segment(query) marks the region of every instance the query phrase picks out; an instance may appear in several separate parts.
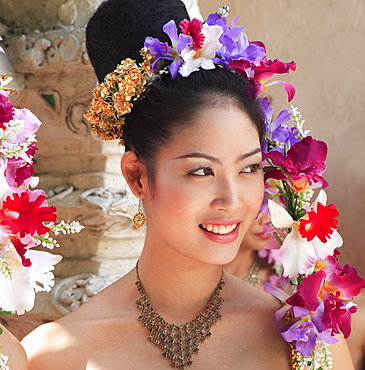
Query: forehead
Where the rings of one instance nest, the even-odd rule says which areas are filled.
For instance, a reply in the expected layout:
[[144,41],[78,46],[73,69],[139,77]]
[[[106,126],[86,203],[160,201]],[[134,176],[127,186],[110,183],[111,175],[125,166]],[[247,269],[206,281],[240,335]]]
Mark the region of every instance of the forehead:
[[184,126],[175,133],[172,140],[163,151],[166,155],[179,152],[182,155],[189,151],[196,152],[202,152],[219,157],[226,157],[239,155],[257,149],[260,145],[259,136],[256,128],[246,113],[234,105],[230,104],[225,106],[207,107],[203,108],[191,121],[188,126]]

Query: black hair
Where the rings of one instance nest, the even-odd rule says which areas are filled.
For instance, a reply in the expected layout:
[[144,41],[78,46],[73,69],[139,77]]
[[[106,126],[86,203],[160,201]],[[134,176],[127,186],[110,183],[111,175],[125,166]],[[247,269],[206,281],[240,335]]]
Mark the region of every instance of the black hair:
[[[251,87],[247,80],[240,74],[230,69],[217,66],[214,70],[200,70],[192,73],[187,77],[178,76],[173,80],[169,74],[164,74],[155,80],[141,98],[135,103],[131,113],[125,116],[126,122],[123,128],[123,135],[126,151],[133,150],[146,165],[150,182],[153,183],[156,157],[160,150],[169,142],[179,129],[193,124],[194,117],[204,108],[221,104],[234,104],[246,114],[257,129],[260,141],[263,134],[263,126],[262,113],[256,101],[249,98],[248,91]],[[120,61],[128,57],[141,61],[139,51],[143,45],[145,37],[150,36],[158,38],[162,41],[169,41],[162,30],[162,26],[173,18],[177,24],[184,19],[189,19],[186,10],[180,0],[109,0],[102,3],[89,22],[86,30],[87,46],[89,55],[99,80],[103,79],[105,75],[113,70]]]
[[146,37],[150,36],[164,42],[170,42],[169,37],[163,32],[162,26],[173,18],[178,23],[185,19],[189,19],[189,16],[184,5],[181,0],[107,0],[100,4],[100,5],[89,21],[86,28],[86,45],[89,56],[99,81],[102,82],[105,76],[116,68],[117,64],[128,57],[142,63],[142,58],[139,52],[143,45]]

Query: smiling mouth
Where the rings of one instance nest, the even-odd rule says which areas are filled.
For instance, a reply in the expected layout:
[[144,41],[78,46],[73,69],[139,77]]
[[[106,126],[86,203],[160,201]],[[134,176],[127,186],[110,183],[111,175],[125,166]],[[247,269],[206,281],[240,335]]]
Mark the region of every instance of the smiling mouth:
[[209,232],[211,232],[215,234],[225,235],[230,233],[237,227],[237,223],[230,225],[213,225],[209,224],[205,225],[206,224],[200,224],[199,227]]

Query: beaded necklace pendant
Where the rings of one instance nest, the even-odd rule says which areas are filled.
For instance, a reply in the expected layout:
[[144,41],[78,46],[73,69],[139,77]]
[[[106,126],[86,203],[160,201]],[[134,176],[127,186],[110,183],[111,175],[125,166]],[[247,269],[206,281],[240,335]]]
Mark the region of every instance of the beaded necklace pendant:
[[149,331],[148,339],[161,349],[163,356],[167,358],[170,362],[171,367],[181,369],[191,366],[193,362],[193,356],[199,352],[199,345],[211,337],[211,329],[222,317],[220,312],[224,299],[220,297],[220,293],[225,283],[223,279],[223,269],[221,278],[213,294],[204,310],[190,322],[180,325],[169,324],[154,310],[144,290],[143,285],[139,277],[137,264],[136,268],[137,276],[136,285],[139,293],[139,297],[136,302],[140,313],[138,319]]

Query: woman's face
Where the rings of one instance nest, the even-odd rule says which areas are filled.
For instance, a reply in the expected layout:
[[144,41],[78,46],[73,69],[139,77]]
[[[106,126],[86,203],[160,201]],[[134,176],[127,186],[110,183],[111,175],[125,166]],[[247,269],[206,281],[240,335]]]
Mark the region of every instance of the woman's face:
[[173,139],[160,153],[157,158],[154,188],[144,198],[148,224],[146,244],[150,241],[163,253],[171,253],[181,259],[193,260],[205,263],[222,265],[229,262],[236,256],[242,240],[257,216],[262,200],[264,189],[260,144],[257,131],[246,114],[232,104],[228,104],[223,107],[214,107],[204,108],[194,120],[193,124],[175,134]]
[[256,220],[254,222],[250,229],[246,234],[243,241],[242,240],[241,248],[246,249],[257,251],[262,249],[268,242],[271,238],[273,234],[264,234],[263,225],[270,220],[269,215],[265,215],[264,213],[260,213]]

